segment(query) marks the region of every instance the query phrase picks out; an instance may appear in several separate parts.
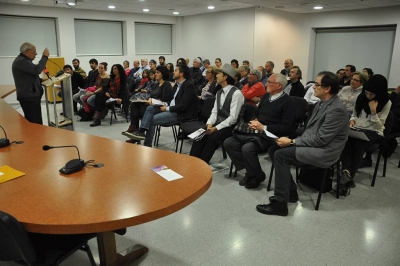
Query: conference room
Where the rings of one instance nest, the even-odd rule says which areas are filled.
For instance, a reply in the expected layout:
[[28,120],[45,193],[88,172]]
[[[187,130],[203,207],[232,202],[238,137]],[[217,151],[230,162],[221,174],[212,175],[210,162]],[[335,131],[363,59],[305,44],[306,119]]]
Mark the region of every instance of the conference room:
[[[175,6],[180,15],[174,15],[163,1],[153,2],[149,12],[142,11],[146,2],[115,1],[115,9],[109,10],[105,1],[82,1],[74,8],[50,5],[47,1],[34,1],[30,4],[4,0],[0,5],[1,37],[9,33],[3,23],[12,19],[29,28],[24,34],[12,34],[13,40],[2,38],[0,42],[0,68],[2,75],[0,86],[13,84],[11,66],[21,44],[26,40],[36,44],[38,52],[49,47],[51,57],[63,57],[69,65],[74,58],[79,58],[82,69],[89,70],[89,59],[94,58],[109,65],[120,64],[125,60],[156,59],[162,54],[169,63],[181,57],[192,59],[198,56],[211,61],[220,57],[223,65],[234,58],[240,62],[248,60],[252,69],[269,61],[275,62],[275,72],[281,71],[285,58],[291,58],[303,71],[303,83],[314,80],[316,73],[322,70],[335,71],[349,63],[360,69],[368,67],[388,78],[389,88],[396,88],[400,83],[400,37],[396,32],[400,19],[400,1],[381,1],[383,8],[373,1],[365,1],[369,8],[360,8],[360,1],[336,1],[343,9],[325,6],[325,11],[305,11],[304,7],[299,8],[300,1],[293,1],[292,7],[275,8],[284,4],[272,0],[273,5],[258,7],[262,1],[212,1],[216,8],[210,11],[202,1],[188,1],[187,5]],[[398,219],[400,215],[398,190],[400,186],[398,175],[399,148],[388,160],[386,177],[382,177],[382,166],[379,171],[375,187],[370,186],[373,167],[360,170],[357,188],[351,195],[337,199],[330,193],[323,194],[319,211],[314,210],[317,192],[301,184],[299,190],[300,202],[289,204],[289,217],[270,217],[257,213],[255,205],[266,202],[273,193],[267,191],[265,181],[257,190],[245,191],[237,183],[245,173],[239,172],[236,178],[228,176],[230,159],[223,160],[221,151],[216,152],[210,164],[214,164],[211,187],[194,202],[178,211],[156,220],[128,227],[125,235],[116,235],[116,249],[120,251],[139,243],[145,245],[150,251],[130,265],[264,265],[268,263],[275,265],[311,265],[330,264],[398,265],[400,258],[395,250],[400,241]],[[83,123],[75,123],[75,130],[83,138],[75,143],[81,148],[85,146],[86,134],[109,139],[113,149],[122,149],[134,157],[136,153],[129,150],[132,145],[124,143],[126,138],[120,134],[128,127],[125,119],[119,118],[117,122],[94,129]],[[61,156],[51,168],[59,179],[58,169],[75,154],[61,155],[61,150],[37,151],[43,158],[53,161],[51,157]],[[174,151],[175,143],[170,129],[162,129],[158,150],[168,151],[164,156]],[[102,32],[110,26],[111,38],[102,38],[95,46],[92,40],[80,35],[85,27]],[[76,252],[61,265],[89,265],[89,261],[83,252]],[[126,174],[135,172],[128,158],[118,158],[124,162],[118,172]],[[3,102],[20,112],[14,92],[5,98]],[[161,52],[139,51],[137,49],[157,48],[140,41],[151,39],[150,44],[162,43]],[[265,172],[269,173],[271,165],[268,155],[261,155],[260,161]],[[100,261],[97,240],[89,241],[96,263]],[[103,156],[89,156],[81,151],[81,157],[108,165]],[[191,144],[185,140],[183,153],[188,154]],[[29,143],[11,145],[8,149],[20,149]],[[7,194],[0,183],[0,198]],[[0,266],[17,265],[9,262],[0,262]],[[103,169],[84,168],[86,173]],[[112,48],[106,51],[93,51],[97,48]],[[22,140],[13,136],[8,133],[9,140]],[[141,147],[140,152],[151,153],[147,148]],[[57,143],[44,142],[39,145],[57,145]],[[168,165],[161,157],[157,162]],[[91,201],[90,194],[83,200]],[[103,212],[100,207],[92,211]],[[25,134],[17,133],[21,139]],[[7,163],[0,160],[0,166]],[[199,171],[192,167],[191,172]],[[41,22],[35,25],[39,17]]]

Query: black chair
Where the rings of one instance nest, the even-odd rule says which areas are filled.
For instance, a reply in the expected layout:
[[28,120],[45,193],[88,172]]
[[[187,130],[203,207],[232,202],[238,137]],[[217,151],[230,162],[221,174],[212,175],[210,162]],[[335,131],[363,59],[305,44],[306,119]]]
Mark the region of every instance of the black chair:
[[113,119],[113,115],[115,119],[117,119],[116,112],[116,108],[120,110],[120,113],[124,113],[126,119],[128,123],[129,121],[129,112],[130,100],[129,102],[130,97],[129,86],[128,81],[122,93],[122,102],[121,104],[117,104],[114,100],[114,102],[107,103],[106,106],[111,112],[110,126],[112,125]]
[[[250,122],[254,115],[256,108],[254,105],[246,103],[243,115],[243,121],[246,122]],[[233,168],[233,162],[231,162],[229,174],[229,177],[231,177]],[[237,171],[235,168],[234,177],[238,176],[237,175]],[[267,151],[261,151],[259,154],[265,153]]]
[[129,77],[127,77],[126,80],[127,85],[127,89],[129,93],[130,94],[134,92],[136,82],[135,78]]
[[174,141],[177,142],[178,131],[176,127],[177,126],[179,126],[180,122],[174,122],[172,123],[168,123],[161,125],[156,126],[155,131],[154,141],[153,145],[154,147],[158,147],[160,135],[161,133],[161,128],[164,127],[170,127],[172,128],[173,138],[174,136]]
[[[337,184],[340,184],[340,163],[339,159],[336,163],[329,167],[323,169],[322,178],[316,205],[314,209],[318,211],[320,203],[321,198],[327,177],[331,172],[331,174],[330,178],[333,179],[335,168],[335,164],[336,166],[336,180]],[[299,168],[308,169],[317,169],[319,168],[311,165],[304,165],[302,166],[296,166],[296,183],[299,183]],[[269,178],[268,182],[267,191],[270,191],[271,183],[274,170],[274,164],[272,164]],[[339,193],[339,189],[336,189],[336,198],[339,198],[340,194]]]
[[[206,129],[206,125],[204,121],[192,120],[191,121],[187,121],[183,122],[179,125],[178,132],[179,138],[178,136],[178,141],[177,145],[178,145],[180,140],[180,149],[179,153],[182,153],[182,149],[184,140],[188,137],[186,136],[201,128],[202,128]],[[215,101],[216,97],[210,97],[212,98],[207,98],[204,102],[201,111],[201,116],[208,119],[210,117]],[[226,157],[226,152],[225,155]]]
[[301,135],[304,130],[304,124],[307,117],[308,105],[307,101],[303,98],[294,96],[290,96],[293,100],[295,116],[294,123],[294,129],[293,127],[294,134],[290,136],[290,138],[294,138],[300,135]]
[[379,143],[375,143],[367,147],[364,151],[372,153],[377,149],[379,150],[377,159],[371,184],[372,188],[373,187],[375,183],[381,157],[385,158],[384,159],[383,174],[382,176],[385,177],[386,174],[387,160],[390,156],[387,156],[381,152],[386,149],[385,148],[385,142],[389,140],[389,138],[394,138],[390,134],[393,124],[394,116],[393,112],[390,111],[385,122],[384,137]]
[[55,235],[31,233],[26,232],[21,224],[10,214],[0,211],[0,261],[13,261],[20,264],[32,266],[47,266],[58,265],[78,250],[82,250],[86,252],[92,266],[96,265],[91,252],[90,248],[87,243],[90,239],[96,237],[96,234],[66,235]]

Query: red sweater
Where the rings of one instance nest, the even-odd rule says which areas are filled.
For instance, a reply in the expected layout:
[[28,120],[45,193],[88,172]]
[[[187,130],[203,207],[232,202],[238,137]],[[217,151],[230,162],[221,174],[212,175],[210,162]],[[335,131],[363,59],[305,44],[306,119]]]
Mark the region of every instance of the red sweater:
[[247,84],[243,87],[242,92],[247,103],[251,104],[255,106],[257,105],[252,101],[251,100],[252,98],[257,97],[262,98],[266,91],[264,87],[262,82],[257,82],[252,85],[248,84]]

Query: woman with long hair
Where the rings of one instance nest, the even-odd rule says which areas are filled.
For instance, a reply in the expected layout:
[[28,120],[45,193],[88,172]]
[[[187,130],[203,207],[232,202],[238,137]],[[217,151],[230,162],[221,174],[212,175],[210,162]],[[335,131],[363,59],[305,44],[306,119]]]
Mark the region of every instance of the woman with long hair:
[[167,66],[167,68],[169,72],[169,77],[168,81],[173,82],[174,82],[174,67],[173,63],[168,63]]
[[[157,85],[150,93],[150,97],[147,102],[132,102],[130,106],[130,112],[131,123],[127,131],[121,133],[129,138],[133,135],[132,133],[136,132],[139,128],[139,119],[142,118],[146,110],[147,106],[152,104],[152,99],[156,99],[161,101],[166,102],[170,100],[172,96],[172,88],[171,84],[168,79],[169,79],[169,72],[167,67],[161,66],[157,66],[155,74],[155,78],[157,81]],[[129,143],[135,143],[139,141],[132,139],[125,141]]]
[[121,104],[124,98],[123,94],[126,87],[126,77],[124,68],[119,64],[114,64],[111,69],[110,78],[108,86],[101,91],[96,94],[95,103],[95,111],[96,111],[94,116],[95,120],[90,126],[92,127],[97,126],[101,124],[101,120],[107,115],[108,109],[106,105],[106,101],[111,98],[115,99],[117,104]]
[[365,132],[369,139],[369,141],[349,137],[341,156],[342,166],[341,191],[342,195],[348,195],[350,192],[350,187],[355,187],[354,177],[361,163],[364,151],[366,147],[379,141],[383,138],[386,119],[390,111],[391,103],[389,99],[387,78],[379,74],[375,74],[364,85],[361,93],[357,98],[350,121],[350,127],[356,127]]

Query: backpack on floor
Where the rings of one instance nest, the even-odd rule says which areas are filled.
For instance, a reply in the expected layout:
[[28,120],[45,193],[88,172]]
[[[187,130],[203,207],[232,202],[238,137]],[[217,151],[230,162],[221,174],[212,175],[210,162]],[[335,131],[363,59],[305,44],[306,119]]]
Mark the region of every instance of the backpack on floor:
[[85,109],[84,108],[80,108],[82,109],[78,110],[77,115],[81,117],[80,121],[91,121],[93,117],[94,113],[93,111],[89,112],[90,113],[85,112]]

